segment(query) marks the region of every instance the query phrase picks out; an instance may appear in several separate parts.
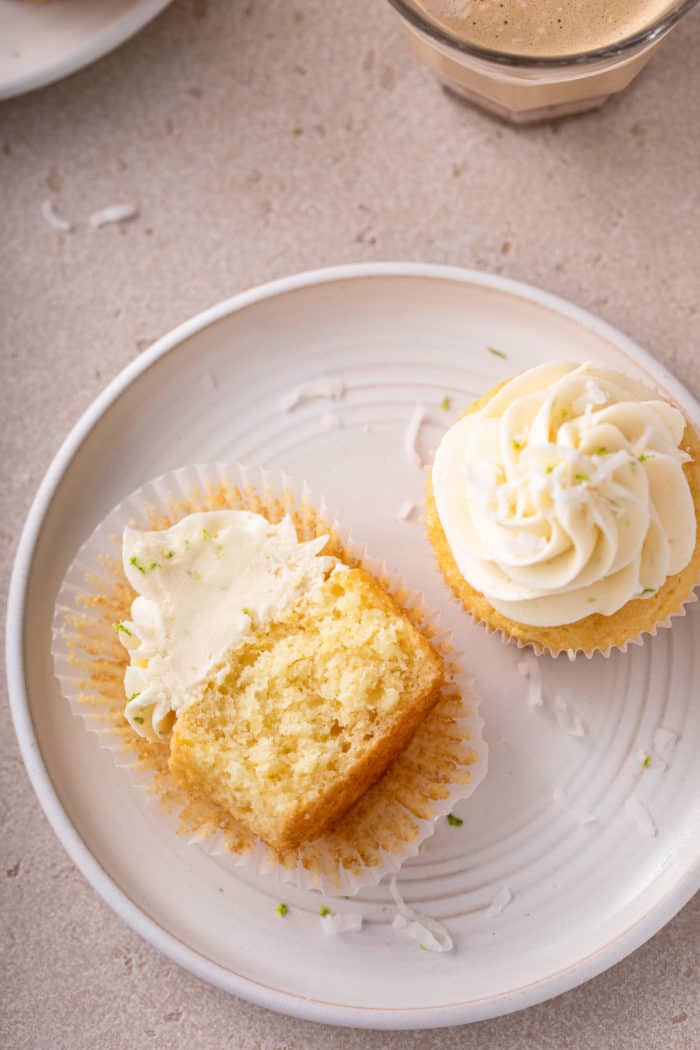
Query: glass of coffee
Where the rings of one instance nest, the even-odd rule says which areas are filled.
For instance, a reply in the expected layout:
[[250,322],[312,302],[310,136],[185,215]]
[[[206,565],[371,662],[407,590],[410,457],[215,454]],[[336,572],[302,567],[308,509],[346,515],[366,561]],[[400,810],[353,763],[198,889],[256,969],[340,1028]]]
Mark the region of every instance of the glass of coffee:
[[624,89],[646,64],[656,46],[682,16],[699,0],[670,3],[666,0],[468,0],[388,0],[403,18],[415,55],[430,67],[447,89],[513,123],[523,123],[578,113],[601,106],[610,96]]

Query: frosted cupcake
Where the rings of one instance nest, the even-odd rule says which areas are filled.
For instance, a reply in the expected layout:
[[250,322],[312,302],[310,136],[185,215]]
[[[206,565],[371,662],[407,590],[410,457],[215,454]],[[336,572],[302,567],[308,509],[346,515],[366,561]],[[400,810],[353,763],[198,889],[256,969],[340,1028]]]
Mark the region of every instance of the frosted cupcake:
[[192,797],[213,802],[277,851],[296,847],[332,828],[405,748],[421,721],[440,699],[444,661],[369,573],[322,554],[328,535],[299,543],[291,515],[274,524],[261,515],[240,509],[192,513],[167,530],[124,530],[122,564],[135,594],[129,619],[117,624],[118,635],[131,655],[125,674],[126,718],[136,733],[155,740],[170,740],[169,769]]
[[700,479],[698,438],[679,410],[625,375],[590,364],[555,362],[524,372],[481,397],[445,435],[437,451],[428,488],[427,528],[441,569],[453,592],[476,619],[514,639],[551,653],[609,651],[666,622],[691,597],[700,565]]
[[59,592],[54,621],[53,657],[59,682],[74,712],[144,789],[178,819],[179,829],[210,853],[300,887],[350,895],[397,870],[433,832],[437,819],[471,794],[485,774],[487,754],[478,709],[445,635],[421,598],[353,543],[305,486],[284,475],[225,463],[181,468],[144,485],[114,508],[76,555]]

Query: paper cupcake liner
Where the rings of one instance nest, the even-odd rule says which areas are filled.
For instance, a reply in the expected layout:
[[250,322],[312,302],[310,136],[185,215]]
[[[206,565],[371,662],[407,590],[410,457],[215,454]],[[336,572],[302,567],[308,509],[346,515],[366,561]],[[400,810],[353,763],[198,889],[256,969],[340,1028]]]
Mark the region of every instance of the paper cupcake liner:
[[[477,704],[437,615],[426,608],[422,596],[409,590],[342,530],[322,499],[315,502],[307,485],[279,472],[224,464],[189,466],[166,474],[133,492],[107,516],[80,550],[64,577],[55,608],[52,648],[56,675],[71,708],[120,766],[126,766],[133,782],[177,819],[179,831],[210,854],[300,888],[350,896],[399,869],[435,830],[436,821],[473,792],[486,774],[487,751]],[[336,555],[349,566],[362,566],[376,578],[445,659],[446,677],[439,702],[420,726],[408,747],[331,832],[279,855],[213,803],[191,800],[168,770],[169,744],[145,740],[135,734],[123,716],[125,702],[123,679],[128,654],[115,635],[112,624],[128,617],[134,595],[121,567],[121,537],[125,527],[164,529],[190,512],[221,508],[245,509],[262,513],[274,522],[291,513],[301,540],[328,533],[329,541],[323,552]]]

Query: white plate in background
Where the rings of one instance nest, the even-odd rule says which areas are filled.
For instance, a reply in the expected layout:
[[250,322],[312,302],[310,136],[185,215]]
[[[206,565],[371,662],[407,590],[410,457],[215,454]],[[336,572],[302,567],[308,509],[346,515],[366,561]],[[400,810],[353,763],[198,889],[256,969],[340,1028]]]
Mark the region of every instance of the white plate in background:
[[[399,522],[396,514],[404,499],[421,501],[426,475],[408,462],[402,444],[416,402],[428,405],[432,421],[420,435],[427,456],[447,422],[479,394],[511,374],[552,358],[589,359],[626,371],[663,390],[700,427],[700,406],[654,359],[610,327],[564,301],[499,277],[430,265],[380,264],[339,268],[289,278],[237,296],[174,330],[131,365],[100,396],[71,433],[46,475],[26,523],[17,556],[8,611],[8,669],[13,712],[24,759],[44,809],[70,855],[96,889],[131,926],[176,961],[210,982],[262,1005],[314,1021],[380,1028],[415,1028],[462,1023],[513,1011],[568,990],[621,959],[666,923],[700,886],[700,707],[694,694],[700,637],[700,605],[640,647],[606,658],[541,660],[545,691],[566,690],[587,728],[580,740],[561,731],[549,710],[530,712],[516,651],[475,625],[448,596],[419,521]],[[362,932],[337,939],[323,937],[318,920],[319,897],[236,872],[176,837],[61,700],[51,667],[50,629],[57,588],[77,549],[111,507],[144,481],[180,464],[220,460],[279,464],[323,495],[345,525],[440,610],[477,681],[490,749],[489,774],[472,799],[458,808],[463,827],[441,826],[422,854],[403,869],[400,884],[409,903],[444,920],[456,940],[455,952],[439,955],[420,951],[391,930],[388,890],[366,891],[355,905],[369,919]],[[322,375],[343,379],[348,392],[339,402],[311,402],[285,413],[280,398],[299,384]],[[659,724],[680,736],[668,769],[641,766]],[[584,828],[553,803],[557,787],[598,818]],[[629,798],[642,799],[659,830],[647,838],[626,811]],[[514,897],[500,915],[488,919],[485,911],[504,885]],[[281,899],[291,906],[284,921],[274,911]],[[344,426],[328,429],[327,413],[341,417]],[[449,414],[439,407],[446,394],[452,399]]]
[[0,0],[0,100],[22,94],[51,83],[79,70],[114,49],[138,31],[164,9],[172,0],[47,0],[46,4],[26,0]]

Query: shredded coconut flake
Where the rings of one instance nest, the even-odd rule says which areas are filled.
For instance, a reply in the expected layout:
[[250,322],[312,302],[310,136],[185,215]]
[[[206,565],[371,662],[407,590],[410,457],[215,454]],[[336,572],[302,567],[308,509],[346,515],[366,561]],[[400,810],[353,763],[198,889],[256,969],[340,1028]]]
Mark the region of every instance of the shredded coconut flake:
[[325,399],[332,400],[338,400],[343,397],[346,389],[345,384],[339,380],[323,377],[308,382],[297,387],[281,397],[279,403],[282,411],[290,412],[300,405],[308,401]]
[[544,699],[542,683],[541,670],[538,660],[532,653],[525,653],[516,666],[519,673],[526,678],[528,684],[527,703],[529,708],[533,710],[543,706]]
[[392,923],[392,928],[403,930],[408,937],[414,940],[426,950],[438,952],[445,952],[453,949],[453,940],[446,928],[437,920],[419,913],[405,903],[398,889],[395,876],[389,883],[390,891],[396,906],[397,912]]
[[417,506],[414,501],[406,500],[400,506],[397,517],[401,521],[407,521],[412,519],[417,509]]
[[566,699],[560,694],[556,694],[553,703],[556,720],[559,728],[571,736],[579,738],[585,736],[585,727],[579,715]]
[[633,797],[627,799],[624,808],[625,812],[634,822],[641,833],[647,837],[653,838],[657,835],[658,831],[657,827],[647,807],[639,800]]
[[557,806],[571,817],[575,822],[581,826],[587,825],[596,821],[597,817],[583,806],[572,802],[561,788],[556,788],[553,793],[553,800]]
[[326,413],[321,416],[321,425],[324,430],[328,430],[341,429],[344,425],[341,417],[333,413]]
[[40,212],[43,219],[54,229],[63,232],[68,232],[72,231],[73,227],[71,223],[60,216],[57,212],[53,204],[50,200],[44,200],[40,206]]
[[355,932],[362,929],[363,922],[363,918],[362,914],[356,913],[330,913],[320,917],[320,921],[323,932],[328,936],[341,934],[347,932]]
[[90,226],[94,229],[107,225],[129,221],[137,217],[139,213],[136,206],[128,204],[114,204],[99,210],[91,214],[89,220]]
[[426,409],[424,405],[420,404],[416,404],[406,429],[404,441],[404,447],[407,459],[413,465],[420,469],[424,468],[425,464],[418,448],[418,439],[421,428],[426,419]]
[[653,751],[664,764],[668,765],[672,753],[678,741],[678,734],[671,730],[665,727],[659,727],[653,732],[652,743]]
[[504,909],[509,905],[513,898],[513,894],[507,886],[503,886],[498,892],[489,906],[485,910],[483,914],[486,919],[495,917],[503,912]]

